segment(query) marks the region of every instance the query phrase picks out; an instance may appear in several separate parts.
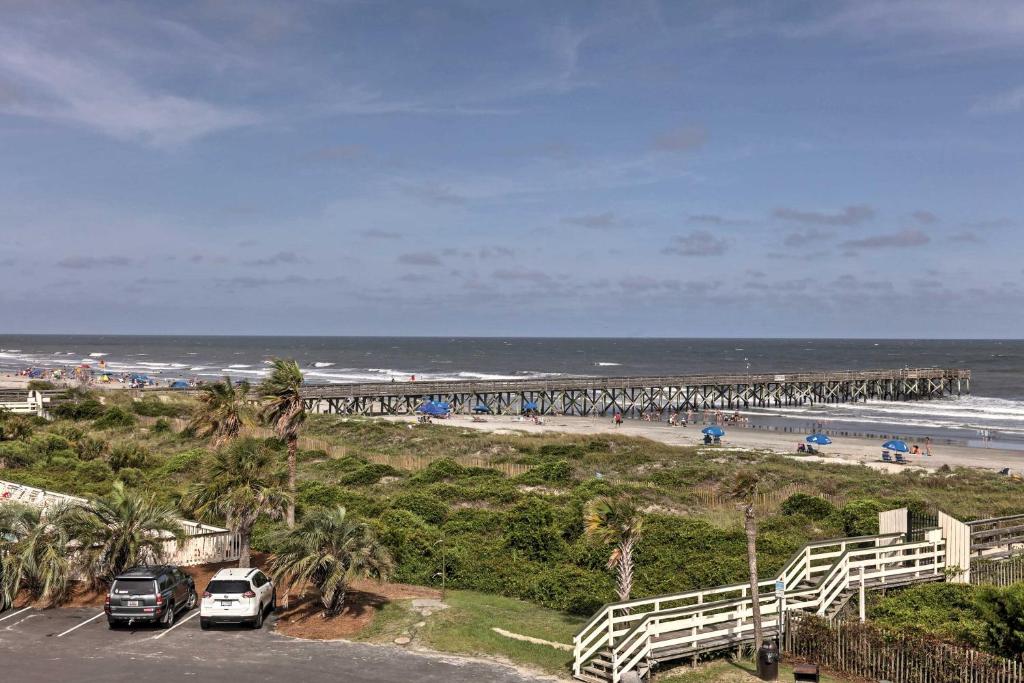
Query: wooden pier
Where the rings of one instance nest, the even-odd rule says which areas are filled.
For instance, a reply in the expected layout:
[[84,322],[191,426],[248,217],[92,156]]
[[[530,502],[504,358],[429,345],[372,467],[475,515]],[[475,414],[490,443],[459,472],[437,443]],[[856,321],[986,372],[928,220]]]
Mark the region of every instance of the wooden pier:
[[310,386],[302,389],[307,410],[317,413],[359,414],[411,414],[425,401],[448,402],[455,413],[467,413],[482,405],[495,414],[521,414],[527,404],[535,404],[537,413],[582,416],[609,416],[619,411],[626,416],[673,411],[712,409],[735,410],[756,407],[778,407],[825,403],[853,403],[869,400],[910,401],[963,395],[970,392],[971,370],[940,368],[741,375],[708,375],[652,377],[598,377],[531,380],[362,383]]

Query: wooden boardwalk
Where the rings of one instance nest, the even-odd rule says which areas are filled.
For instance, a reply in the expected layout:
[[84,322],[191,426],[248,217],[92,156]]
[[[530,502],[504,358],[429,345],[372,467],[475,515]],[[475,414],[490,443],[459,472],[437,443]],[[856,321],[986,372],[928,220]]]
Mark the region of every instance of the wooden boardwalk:
[[638,377],[600,377],[490,381],[465,381],[362,383],[310,386],[303,390],[308,411],[320,413],[362,414],[411,414],[426,400],[447,402],[454,412],[467,413],[482,405],[493,414],[521,414],[532,403],[539,414],[559,414],[581,416],[605,416],[620,412],[627,416],[648,413],[710,409],[734,410],[755,407],[776,407],[823,403],[852,403],[871,399],[904,401],[939,398],[970,393],[971,370],[943,368],[900,369],[834,372]]

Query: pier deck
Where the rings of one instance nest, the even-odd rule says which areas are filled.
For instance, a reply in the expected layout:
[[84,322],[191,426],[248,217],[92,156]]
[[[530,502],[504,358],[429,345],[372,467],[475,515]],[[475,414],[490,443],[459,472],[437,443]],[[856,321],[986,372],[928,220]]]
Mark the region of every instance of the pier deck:
[[520,414],[528,402],[536,405],[538,413],[582,416],[629,415],[705,409],[735,409],[791,406],[820,403],[854,403],[871,399],[905,401],[939,398],[970,393],[971,370],[951,368],[906,369],[738,375],[709,375],[646,377],[598,377],[518,380],[363,383],[311,386],[302,389],[308,411],[319,413],[362,414],[411,414],[426,400],[449,402],[454,412],[469,412],[478,406],[486,406],[492,414]]

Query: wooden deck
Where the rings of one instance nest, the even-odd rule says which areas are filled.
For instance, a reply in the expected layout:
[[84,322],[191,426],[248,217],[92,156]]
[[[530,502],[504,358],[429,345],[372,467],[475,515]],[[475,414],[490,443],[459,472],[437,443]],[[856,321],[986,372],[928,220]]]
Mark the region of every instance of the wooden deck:
[[704,375],[637,377],[595,377],[478,381],[361,383],[309,386],[302,391],[311,412],[354,414],[410,414],[426,400],[447,402],[454,412],[469,412],[480,406],[495,414],[521,414],[530,403],[539,414],[590,415],[661,413],[672,410],[739,409],[754,407],[776,407],[821,403],[849,403],[875,399],[901,401],[941,398],[970,392],[971,370],[955,368],[882,369],[878,370],[736,375]]

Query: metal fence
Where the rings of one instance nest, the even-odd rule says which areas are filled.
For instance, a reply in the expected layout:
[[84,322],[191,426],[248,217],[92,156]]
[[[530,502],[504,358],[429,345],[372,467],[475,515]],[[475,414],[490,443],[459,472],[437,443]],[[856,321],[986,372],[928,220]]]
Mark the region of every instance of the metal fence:
[[969,648],[857,622],[830,621],[805,614],[789,613],[783,640],[783,651],[786,656],[811,661],[838,673],[894,683],[1024,683],[1024,664]]

